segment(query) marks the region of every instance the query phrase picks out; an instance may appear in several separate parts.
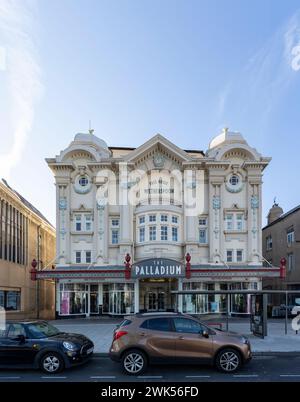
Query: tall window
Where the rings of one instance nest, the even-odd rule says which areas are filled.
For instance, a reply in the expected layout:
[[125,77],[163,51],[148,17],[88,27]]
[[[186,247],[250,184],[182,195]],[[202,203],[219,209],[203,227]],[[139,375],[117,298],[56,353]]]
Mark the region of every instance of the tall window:
[[91,251],[86,251],[85,254],[85,262],[89,264],[91,263]]
[[233,250],[227,250],[227,262],[233,262]]
[[199,240],[200,244],[206,244],[207,242],[207,229],[199,229]]
[[243,215],[241,214],[237,214],[236,217],[236,230],[241,231],[243,230]]
[[178,222],[178,217],[174,215],[172,217],[172,223],[173,223],[177,224]]
[[168,226],[161,226],[161,240],[163,241],[167,241],[168,239]]
[[145,222],[145,216],[141,216],[140,218],[139,216],[139,224],[144,224]]
[[140,227],[139,230],[139,242],[144,242],[145,240],[145,227]]
[[156,226],[150,226],[149,229],[149,240],[151,241],[155,241],[156,239]]
[[119,229],[120,221],[119,217],[114,217],[110,219],[111,233],[111,244],[113,244],[114,245],[119,243]]
[[118,244],[119,242],[119,230],[117,229],[113,229],[112,232],[112,244]]
[[167,222],[168,220],[168,215],[162,214],[161,217],[161,222]]
[[289,253],[287,256],[288,267],[288,271],[292,271],[294,268],[294,255],[293,253]]
[[272,236],[270,235],[266,237],[266,250],[270,251],[271,249],[272,251]]
[[234,229],[233,224],[233,214],[227,214],[226,217],[226,230],[232,230]]
[[76,215],[75,218],[75,230],[77,231],[81,231],[82,229],[82,219],[81,215]]
[[172,227],[172,241],[177,242],[178,240],[178,228],[176,227]]
[[75,254],[75,261],[77,264],[81,263],[81,251],[76,251]]
[[207,244],[208,240],[207,235],[207,217],[199,217],[198,221],[199,227],[199,243],[202,244]]
[[90,214],[86,215],[85,216],[85,230],[87,231],[91,231],[92,229],[92,218]]
[[239,249],[241,250],[237,250],[236,253],[236,261],[238,262],[242,262],[243,260],[243,250]]
[[293,243],[294,243],[295,239],[294,228],[291,228],[287,230],[287,244],[290,245]]

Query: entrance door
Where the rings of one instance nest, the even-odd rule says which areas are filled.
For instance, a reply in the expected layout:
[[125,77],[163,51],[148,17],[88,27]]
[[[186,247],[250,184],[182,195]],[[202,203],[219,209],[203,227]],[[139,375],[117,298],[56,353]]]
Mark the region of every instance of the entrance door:
[[147,296],[146,297],[148,306],[147,310],[150,312],[155,311],[165,311],[166,309],[166,294],[161,289],[157,288],[158,289],[154,289],[149,292],[147,292]]

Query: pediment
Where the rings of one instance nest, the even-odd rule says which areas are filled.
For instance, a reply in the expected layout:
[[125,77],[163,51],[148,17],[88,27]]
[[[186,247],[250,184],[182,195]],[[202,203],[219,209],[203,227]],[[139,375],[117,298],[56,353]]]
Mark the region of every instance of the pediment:
[[170,160],[177,164],[181,165],[182,162],[188,162],[193,160],[188,153],[181,149],[161,135],[157,134],[149,140],[131,152],[125,157],[125,161],[129,162],[133,162],[136,164],[140,164],[152,158],[154,168],[163,169],[165,160]]

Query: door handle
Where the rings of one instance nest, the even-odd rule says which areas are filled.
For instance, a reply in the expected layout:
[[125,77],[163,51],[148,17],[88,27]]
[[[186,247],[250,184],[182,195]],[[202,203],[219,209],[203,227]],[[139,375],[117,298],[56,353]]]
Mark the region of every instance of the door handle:
[[178,340],[179,339],[180,340],[184,340],[185,339],[184,336],[179,336]]
[[146,333],[142,332],[138,334],[141,336],[146,336]]

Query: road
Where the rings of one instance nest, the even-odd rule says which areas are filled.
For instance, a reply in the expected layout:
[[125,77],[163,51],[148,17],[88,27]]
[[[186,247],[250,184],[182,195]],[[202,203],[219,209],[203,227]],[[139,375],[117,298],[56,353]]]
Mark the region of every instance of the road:
[[252,382],[269,381],[273,382],[286,381],[300,381],[300,354],[285,356],[281,355],[265,356],[254,356],[252,361],[235,374],[223,374],[210,367],[204,366],[151,366],[144,375],[137,377],[133,377],[123,374],[118,363],[114,363],[107,357],[100,357],[96,356],[89,362],[86,365],[67,370],[58,375],[50,376],[39,371],[29,370],[0,370],[0,382],[30,382],[34,381],[43,382],[49,382],[53,381],[64,382],[113,382],[117,381],[126,382],[197,382],[218,381],[231,382],[248,381]]

